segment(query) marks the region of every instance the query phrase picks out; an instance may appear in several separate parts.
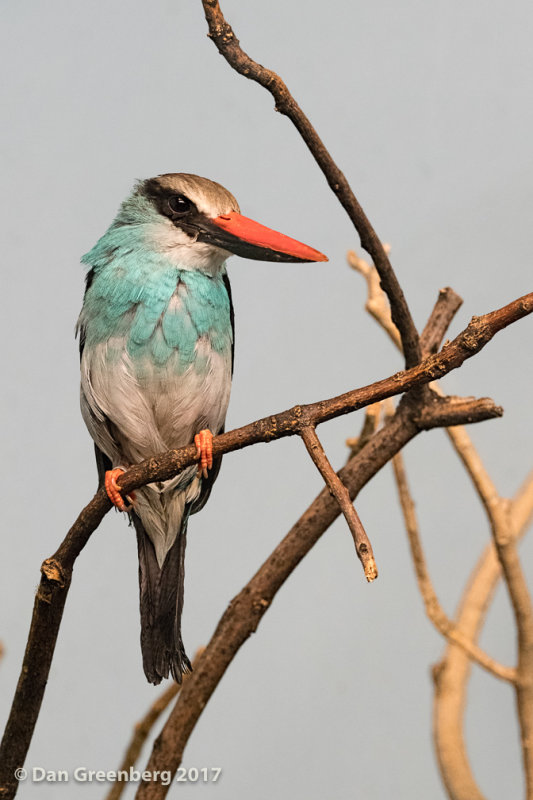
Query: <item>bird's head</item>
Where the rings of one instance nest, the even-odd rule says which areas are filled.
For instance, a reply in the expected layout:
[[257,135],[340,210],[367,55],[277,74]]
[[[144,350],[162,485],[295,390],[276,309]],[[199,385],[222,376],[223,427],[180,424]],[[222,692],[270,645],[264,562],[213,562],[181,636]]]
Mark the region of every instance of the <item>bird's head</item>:
[[172,173],[145,180],[139,183],[132,194],[123,204],[115,222],[118,226],[142,223],[149,246],[159,251],[178,266],[213,273],[219,270],[227,257],[233,253],[251,259],[282,262],[327,261],[327,257],[316,250],[241,215],[236,199],[218,183],[198,176],[184,173]]

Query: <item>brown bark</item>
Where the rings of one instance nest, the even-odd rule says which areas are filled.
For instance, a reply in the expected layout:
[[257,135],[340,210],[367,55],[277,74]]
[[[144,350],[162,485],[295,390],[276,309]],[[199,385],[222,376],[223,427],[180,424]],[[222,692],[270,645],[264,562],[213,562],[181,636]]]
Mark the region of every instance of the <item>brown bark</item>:
[[[324,532],[339,514],[339,506],[325,488],[251,580],[232,601],[219,623],[195,672],[185,688],[155,744],[146,768],[150,772],[165,769],[174,773],[181,762],[184,749],[201,713],[235,655],[250,635],[256,630],[260,620],[270,605],[277,591]],[[363,486],[421,430],[420,422],[423,418],[428,427],[433,427],[432,410],[442,424],[447,424],[438,402],[431,397],[428,405],[426,394],[416,391],[403,398],[395,414],[365,445],[338,474],[352,501]],[[140,800],[159,800],[166,796],[168,788],[156,783],[141,783],[136,796]],[[427,323],[433,338],[440,340],[444,333],[443,327],[449,323],[450,314],[441,314],[442,305],[437,302],[439,324]],[[487,335],[492,324],[500,325],[503,320],[502,314],[490,315],[489,328],[485,327],[485,318],[477,319],[474,324]],[[481,341],[476,333],[473,338],[469,333],[465,335],[469,346],[478,346]],[[461,333],[448,347],[454,347],[458,339],[463,341]]]
[[[35,602],[31,627],[19,681],[0,748],[0,798],[14,798],[17,788],[13,770],[23,765],[37,719],[50,667],[75,560],[112,504],[102,488],[83,510],[55,554],[43,563],[41,579]],[[213,439],[213,454],[219,455],[259,442],[268,442],[286,436],[300,434],[303,427],[317,424],[413,388],[422,386],[456,368],[481,349],[500,330],[531,312],[533,308],[533,292],[498,310],[472,320],[465,330],[439,352],[413,368],[331,399],[300,406],[260,420]],[[393,437],[376,452],[374,443],[383,439],[383,431],[379,432],[339,475],[353,496],[361,488],[360,477],[366,475],[368,480],[421,429],[422,422],[414,419],[424,406],[420,400],[418,404],[404,403],[399,418],[409,417],[400,431],[391,423],[384,429]],[[198,459],[193,445],[149,459],[131,468],[119,478],[119,484],[127,493],[149,482],[167,479]],[[324,520],[328,520],[326,528],[337,515],[339,506],[327,494],[326,509],[317,518],[314,506],[303,517],[308,521],[312,518],[316,527],[314,543],[323,531]],[[289,558],[290,570],[285,572],[286,563],[280,564],[280,571],[271,586],[275,592],[309,549],[305,545]],[[442,424],[448,424],[438,402],[432,399],[430,405]],[[483,419],[494,415],[494,408],[483,402]],[[472,415],[478,407],[479,401],[473,400],[467,405]],[[259,622],[255,606],[250,612],[255,625]],[[362,466],[355,477],[351,471],[354,462]],[[432,417],[429,411],[423,423],[432,427]],[[236,633],[235,643],[242,634]]]
[[276,110],[289,118],[297,129],[324,175],[331,189],[347,213],[359,235],[362,246],[371,256],[381,279],[381,284],[388,297],[391,307],[392,318],[400,334],[407,368],[415,365],[420,359],[420,346],[417,332],[402,290],[391,265],[384,247],[354,194],[346,178],[333,159],[311,123],[290,93],[282,79],[274,72],[253,61],[241,48],[234,32],[223,16],[218,0],[202,0],[210,36],[221,54],[238,73],[260,84],[273,95]]

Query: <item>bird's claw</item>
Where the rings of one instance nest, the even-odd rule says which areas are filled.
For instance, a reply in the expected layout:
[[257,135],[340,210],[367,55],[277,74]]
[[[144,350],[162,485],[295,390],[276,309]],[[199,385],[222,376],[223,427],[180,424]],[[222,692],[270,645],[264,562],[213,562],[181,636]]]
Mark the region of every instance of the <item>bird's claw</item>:
[[213,465],[213,450],[212,445],[213,435],[210,430],[204,429],[195,435],[194,442],[197,449],[197,456],[200,462],[198,466],[198,476],[201,477],[207,478],[208,473],[208,469],[211,469]]
[[125,497],[130,501],[130,505],[125,504],[121,494],[121,491],[116,481],[119,475],[123,474],[125,470],[119,467],[106,471],[104,483],[107,494],[110,500],[117,509],[122,512],[127,512],[132,510],[135,497],[135,493],[132,492]]

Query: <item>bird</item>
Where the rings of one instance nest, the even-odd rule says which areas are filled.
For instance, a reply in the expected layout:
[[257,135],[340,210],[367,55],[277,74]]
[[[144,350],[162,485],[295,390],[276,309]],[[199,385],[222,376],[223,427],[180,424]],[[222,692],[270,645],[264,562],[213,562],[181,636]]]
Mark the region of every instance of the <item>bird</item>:
[[[220,469],[221,457],[212,457],[212,438],[223,431],[232,382],[234,351],[234,311],[225,260],[232,254],[272,262],[328,261],[327,257],[316,250],[241,215],[236,198],[219,183],[188,173],[167,173],[137,182],[105,233],[81,260],[87,268],[84,298],[76,329],[79,338],[81,382],[80,393],[81,414],[94,443],[99,482],[117,509],[126,513],[135,528],[138,548],[142,659],[147,680],[156,685],[170,676],[178,683],[192,669],[180,634],[184,595],[184,558],[189,517],[204,507]],[[124,498],[117,483],[118,476],[131,466],[170,449],[176,449],[195,442],[198,461],[168,480],[152,482]]]

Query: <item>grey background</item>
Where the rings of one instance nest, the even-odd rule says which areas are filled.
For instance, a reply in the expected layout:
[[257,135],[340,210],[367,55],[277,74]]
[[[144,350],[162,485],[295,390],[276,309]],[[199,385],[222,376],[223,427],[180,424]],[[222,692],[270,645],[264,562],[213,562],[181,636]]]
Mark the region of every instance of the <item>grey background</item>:
[[[78,260],[104,231],[135,179],[169,171],[191,171],[219,181],[237,196],[245,214],[325,251],[329,264],[273,265],[232,258],[230,267],[237,317],[236,371],[227,427],[378,379],[402,367],[400,357],[364,310],[365,282],[345,265],[345,250],[358,244],[348,220],[289,122],[272,111],[272,100],[263,90],[233,73],[209,42],[200,2],[99,0],[91,3],[21,1],[2,4],[2,295],[2,502],[0,636],[7,650],[0,668],[2,720],[8,711],[23,654],[40,562],[52,553],[96,486],[92,447],[78,411],[78,361],[73,329],[81,301],[83,273]],[[392,243],[394,263],[418,325],[423,325],[441,287],[449,284],[466,299],[451,329],[456,334],[473,314],[494,309],[531,289],[531,221],[533,209],[531,2],[455,0],[303,3],[225,0],[224,8],[247,52],[281,73],[325,140],[383,239]],[[344,522],[335,523],[280,592],[256,634],[242,649],[202,717],[186,751],[185,766],[222,766],[224,775],[216,785],[179,786],[181,794],[218,798],[443,798],[430,739],[431,684],[428,670],[443,646],[425,618],[415,585],[389,467],[361,493],[357,506],[375,545],[380,581],[366,586]],[[114,769],[134,724],[158,693],[143,677],[138,637],[136,552],[132,532],[118,514],[109,514],[78,560],[40,719],[28,758],[29,767]],[[322,487],[300,441],[292,439],[227,456],[210,504],[190,524],[184,628],[189,653],[208,641],[221,612]],[[484,515],[442,431],[419,436],[405,451],[431,569],[439,595],[450,612],[488,535]],[[501,491],[512,495],[531,465],[531,319],[506,331],[444,384],[450,392],[491,396],[506,407],[505,419],[478,425],[472,435]],[[520,796],[520,756],[512,690],[475,670],[467,716],[468,747],[481,787],[491,798]],[[514,634],[507,599],[500,590],[481,643],[508,664],[514,659]],[[333,464],[344,462],[346,437],[357,433],[363,417],[354,415],[319,429]],[[103,785],[30,785],[21,787],[20,798],[103,798]],[[521,551],[530,574],[531,542]]]

